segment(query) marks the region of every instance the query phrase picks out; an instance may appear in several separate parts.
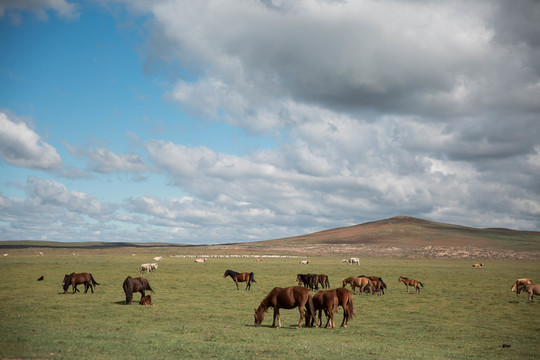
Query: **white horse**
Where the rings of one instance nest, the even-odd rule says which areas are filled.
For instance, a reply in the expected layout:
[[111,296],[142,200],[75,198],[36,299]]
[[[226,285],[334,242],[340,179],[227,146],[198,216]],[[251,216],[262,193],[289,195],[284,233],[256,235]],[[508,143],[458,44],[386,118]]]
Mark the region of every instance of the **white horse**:
[[158,268],[158,264],[156,263],[150,263],[149,266],[150,264],[151,271],[152,271],[156,270],[156,272]]
[[359,259],[355,257],[351,257],[348,261],[348,264],[351,265],[354,263],[358,264],[357,265],[358,267],[360,262]]
[[163,259],[160,255],[159,257],[154,257],[153,260],[156,261],[161,261]]
[[207,258],[200,258],[198,259],[197,259],[193,262],[199,263],[203,263],[207,261]]
[[299,264],[309,264],[309,260],[303,260],[305,261],[300,261]]
[[148,264],[141,264],[141,265],[138,271],[139,273],[143,273],[144,271],[148,272],[152,271],[152,268],[151,264],[147,263]]

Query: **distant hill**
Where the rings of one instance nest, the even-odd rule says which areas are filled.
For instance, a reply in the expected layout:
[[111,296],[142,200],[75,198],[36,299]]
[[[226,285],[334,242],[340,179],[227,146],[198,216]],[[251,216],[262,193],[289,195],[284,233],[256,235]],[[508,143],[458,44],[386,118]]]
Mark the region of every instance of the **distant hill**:
[[394,246],[402,248],[413,247],[440,246],[490,248],[519,251],[540,251],[540,232],[530,231],[520,231],[505,229],[481,229],[430,221],[407,216],[397,216],[391,218],[348,227],[336,228],[310,234],[260,242],[257,244],[269,246],[295,246],[320,244],[335,245],[339,244],[346,245],[375,245]]

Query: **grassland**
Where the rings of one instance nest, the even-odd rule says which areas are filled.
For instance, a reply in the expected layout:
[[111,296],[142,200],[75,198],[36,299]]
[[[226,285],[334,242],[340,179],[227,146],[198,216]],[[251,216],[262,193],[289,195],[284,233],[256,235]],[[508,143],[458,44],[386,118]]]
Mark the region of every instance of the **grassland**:
[[[472,269],[470,260],[442,259],[362,258],[360,267],[344,265],[337,256],[311,256],[309,265],[298,265],[298,258],[267,258],[259,264],[252,258],[212,258],[205,264],[195,264],[192,258],[169,257],[166,248],[127,248],[123,249],[75,250],[47,249],[44,256],[37,256],[38,249],[12,250],[8,256],[0,258],[0,358],[127,359],[149,358],[240,359],[341,359],[346,358],[397,359],[530,359],[540,357],[540,309],[538,303],[529,303],[525,295],[518,297],[509,289],[516,278],[525,276],[540,280],[540,268],[537,262],[517,261],[485,261],[484,268]],[[260,328],[253,328],[253,310],[273,286],[292,286],[297,273],[324,273],[329,275],[332,288],[340,285],[340,280],[351,275],[377,275],[383,277],[389,288],[385,296],[354,296],[355,316],[347,329],[293,328],[298,319],[298,310],[282,310],[282,329],[271,329],[271,309]],[[164,256],[158,271],[144,275],[156,291],[152,295],[154,306],[124,305],[124,295],[121,285],[127,275],[135,276],[139,265],[158,255]],[[61,283],[64,273],[90,271],[100,284],[94,293],[62,294]],[[230,278],[222,278],[226,269],[254,272],[257,282],[250,291],[237,290]],[[415,278],[425,283],[421,294],[406,294],[404,284],[396,284],[399,276]],[[341,309],[336,319],[341,324]],[[43,274],[45,281],[35,281]]]

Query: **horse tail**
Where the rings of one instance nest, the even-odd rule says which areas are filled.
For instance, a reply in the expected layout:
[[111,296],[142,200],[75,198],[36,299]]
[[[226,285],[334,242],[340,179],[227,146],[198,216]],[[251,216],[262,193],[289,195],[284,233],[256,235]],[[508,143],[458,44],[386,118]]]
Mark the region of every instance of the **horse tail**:
[[254,278],[254,274],[252,271],[250,274],[250,282],[256,282]]
[[314,322],[315,318],[315,313],[316,313],[314,305],[312,296],[309,294],[307,303],[306,304],[307,311],[306,318],[306,327],[313,327]]
[[151,287],[148,281],[146,279],[146,283],[147,287],[146,289],[153,292],[154,294],[154,291]]
[[330,288],[329,278],[327,275],[326,279],[325,284],[326,282],[326,286],[329,290]]
[[423,284],[422,283],[418,281],[418,285],[419,283],[423,288]]
[[101,285],[94,280],[96,279],[94,279],[92,274],[90,274],[91,280],[94,286],[95,285]]
[[351,293],[350,292],[347,296],[347,311],[349,319],[353,319],[352,318],[355,314],[354,312],[353,297]]
[[381,277],[380,279],[382,286],[383,289],[387,289],[387,286]]

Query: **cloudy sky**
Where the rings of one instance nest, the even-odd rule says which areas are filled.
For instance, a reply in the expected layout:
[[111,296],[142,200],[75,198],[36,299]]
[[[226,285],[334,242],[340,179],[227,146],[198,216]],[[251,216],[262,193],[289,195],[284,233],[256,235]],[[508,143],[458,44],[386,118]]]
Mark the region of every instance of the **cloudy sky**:
[[540,3],[533,1],[407,1],[271,0],[129,1],[1,0],[0,9],[0,240],[105,241],[169,242],[203,244],[274,239],[404,215],[475,227],[498,227],[540,231],[540,25]]

